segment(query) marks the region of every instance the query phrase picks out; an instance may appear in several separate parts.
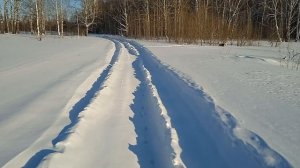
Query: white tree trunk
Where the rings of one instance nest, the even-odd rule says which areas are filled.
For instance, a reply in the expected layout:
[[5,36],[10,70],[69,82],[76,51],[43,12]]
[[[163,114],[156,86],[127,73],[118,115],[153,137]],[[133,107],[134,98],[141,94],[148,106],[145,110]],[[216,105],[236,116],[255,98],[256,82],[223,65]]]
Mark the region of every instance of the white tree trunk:
[[164,34],[167,39],[168,39],[168,22],[167,24],[168,18],[168,12],[167,7],[166,0],[163,0],[163,10],[164,24]]
[[1,8],[0,11],[0,33],[4,33],[4,28],[3,30],[4,26],[4,17],[3,19]]
[[64,34],[64,28],[63,30],[64,24],[64,19],[63,6],[62,7],[63,3],[62,5],[62,0],[60,0],[60,9],[61,23],[61,35],[63,38]]
[[95,19],[96,15],[96,0],[83,0],[83,5],[84,11],[83,16],[84,14],[83,19],[84,17],[83,21],[83,25],[84,24],[86,29],[85,31],[85,35],[88,36],[88,31],[90,26],[94,24]]
[[38,39],[40,42],[42,39],[40,29],[40,16],[39,12],[40,14],[39,9],[39,3],[38,5],[39,0],[36,0],[36,22],[37,26],[36,24],[37,29],[37,33]]
[[77,36],[79,37],[80,36],[80,32],[79,21],[79,17],[77,12],[76,11],[76,15],[77,27]]
[[60,24],[59,19],[60,21],[59,16],[58,2],[58,0],[55,0],[56,15],[57,31],[59,37],[60,35],[61,37],[60,28]]
[[298,12],[297,19],[297,27],[296,32],[297,30],[296,34],[297,32],[296,37],[296,41],[299,41],[300,37],[300,4],[298,1],[298,9],[297,14]]
[[40,17],[41,21],[41,26],[42,30],[41,31],[42,35],[45,35],[46,33],[46,18],[44,8],[44,0],[40,0],[40,7],[39,5],[40,9],[39,9],[41,13]]
[[295,30],[292,24],[293,24],[293,20],[295,16],[296,12],[295,14],[295,9],[298,2],[298,0],[290,0],[286,2],[288,7],[287,15],[286,30],[287,30],[286,37],[288,42],[290,41],[291,37],[291,35],[294,31]]
[[278,13],[278,9],[277,4],[278,6],[278,0],[272,0],[273,6],[273,8],[274,12],[273,12],[275,24],[276,31],[279,43],[280,42],[282,42],[282,39],[280,33],[278,22],[278,16],[277,18]]
[[21,0],[16,1],[18,2],[17,6],[17,10],[16,23],[16,33],[19,33],[20,29],[19,23],[20,25],[20,19],[21,5]]

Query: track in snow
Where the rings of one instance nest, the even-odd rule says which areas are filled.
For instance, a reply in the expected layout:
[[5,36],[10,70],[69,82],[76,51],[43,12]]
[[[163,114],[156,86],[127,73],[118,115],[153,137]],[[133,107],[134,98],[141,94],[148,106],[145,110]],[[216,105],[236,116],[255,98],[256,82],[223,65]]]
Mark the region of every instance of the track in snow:
[[[262,138],[250,131],[242,128],[238,124],[234,117],[224,110],[216,105],[211,98],[207,95],[193,82],[188,80],[157,60],[150,51],[137,43],[124,40],[130,53],[135,54],[140,57],[143,65],[151,76],[150,82],[157,91],[157,96],[161,101],[160,106],[167,111],[167,115],[171,120],[171,129],[177,135],[172,137],[172,141],[178,141],[179,149],[173,145],[173,150],[175,155],[180,155],[180,159],[174,161],[183,162],[178,165],[189,167],[291,167],[289,163],[281,156],[267,145]],[[144,157],[141,151],[140,157]]]
[[63,141],[72,133],[71,129],[79,122],[79,114],[88,106],[91,101],[95,96],[97,92],[103,88],[103,84],[107,77],[108,77],[112,67],[116,62],[120,54],[120,47],[121,49],[120,43],[113,41],[115,44],[115,51],[109,64],[100,75],[97,80],[93,83],[92,87],[87,91],[86,95],[77,102],[69,113],[70,124],[64,127],[57,137],[56,137],[52,140],[52,144],[54,148],[55,149],[44,149],[39,151],[33,156],[32,156],[24,166],[24,168],[28,168],[37,167],[47,156],[51,154],[59,151],[55,150],[56,146],[56,144]]
[[[259,136],[252,132],[241,128],[233,117],[227,112],[216,105],[199,87],[156,59],[149,50],[137,43],[121,38],[105,36],[116,44],[116,50],[109,66],[105,69],[91,88],[81,100],[75,104],[69,114],[70,124],[64,127],[59,135],[52,140],[53,149],[45,149],[38,152],[26,163],[24,167],[36,167],[41,165],[52,167],[64,166],[72,164],[76,167],[88,166],[113,167],[117,165],[135,167],[192,167],[224,167],[290,167],[289,163],[281,156],[270,148]],[[87,158],[82,158],[80,153],[76,155],[75,150],[84,154],[97,155]],[[136,142],[132,141],[130,136],[136,136]],[[116,104],[111,104],[108,99]],[[128,158],[121,158],[127,155]],[[93,164],[89,162],[99,162]]]

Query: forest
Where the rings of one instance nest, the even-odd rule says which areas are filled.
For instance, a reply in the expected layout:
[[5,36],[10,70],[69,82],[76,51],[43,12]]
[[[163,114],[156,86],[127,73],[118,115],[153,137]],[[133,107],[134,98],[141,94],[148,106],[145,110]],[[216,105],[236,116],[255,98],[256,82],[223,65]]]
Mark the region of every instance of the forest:
[[225,43],[229,41],[236,41],[238,45],[251,45],[251,41],[256,40],[266,40],[274,42],[295,41],[299,41],[300,37],[300,0],[4,0],[0,4],[0,32],[16,34],[23,32],[35,34],[41,39],[46,34],[55,34],[62,37],[68,35],[86,36],[90,33],[100,33],[121,35],[134,38],[159,39],[164,39],[175,42],[194,43],[205,43],[214,44]]

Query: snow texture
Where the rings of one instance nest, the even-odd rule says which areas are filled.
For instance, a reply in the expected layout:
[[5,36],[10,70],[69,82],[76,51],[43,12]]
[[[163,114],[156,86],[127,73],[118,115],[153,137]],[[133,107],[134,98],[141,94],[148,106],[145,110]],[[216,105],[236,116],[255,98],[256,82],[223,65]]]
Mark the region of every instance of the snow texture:
[[[244,47],[228,46],[224,47],[212,46],[184,45],[178,45],[163,43],[145,41],[141,41],[153,54],[171,69],[187,79],[192,79],[194,83],[202,88],[204,92],[211,96],[216,104],[224,109],[234,116],[240,125],[245,128],[254,132],[265,140],[270,147],[278,152],[283,156],[295,167],[300,167],[298,155],[300,155],[300,134],[299,130],[300,126],[300,75],[299,71],[286,68],[280,59],[287,55],[286,44],[283,44],[280,48],[266,46],[256,47]],[[247,142],[251,141],[245,140],[244,131],[237,129],[234,134]],[[298,43],[293,43],[292,47],[299,51],[300,48]]]
[[[297,160],[284,152],[290,150],[280,140],[269,142],[268,138],[277,137],[267,128],[281,126],[272,115],[277,112],[267,111],[273,121],[264,123],[269,127],[258,129],[254,125],[266,120],[267,113],[252,110],[252,118],[248,111],[255,104],[259,110],[260,105],[267,103],[260,97],[239,97],[239,93],[246,93],[250,96],[263,96],[265,90],[257,86],[259,94],[253,94],[251,85],[243,88],[239,85],[249,83],[247,74],[243,74],[243,66],[258,70],[259,64],[266,69],[274,67],[297,76],[296,72],[282,69],[277,59],[268,56],[265,48],[255,48],[261,51],[262,57],[255,55],[242,55],[249,52],[250,48],[235,48],[223,55],[219,48],[209,47],[174,45],[143,42],[144,46],[138,42],[115,36],[104,36],[79,39],[72,38],[63,40],[50,37],[41,43],[30,40],[28,35],[24,37],[3,35],[0,39],[4,46],[15,43],[18,39],[20,44],[27,43],[16,52],[7,49],[1,57],[1,81],[0,88],[8,91],[0,94],[10,100],[0,104],[0,135],[5,138],[0,142],[0,166],[9,167],[79,167],[162,167],[166,168],[231,167],[276,167],[281,168],[297,166]],[[227,93],[224,88],[238,89],[226,98],[215,93]],[[25,54],[24,59],[19,55],[29,48],[36,50],[38,54]],[[245,111],[241,110],[235,105],[245,101]],[[292,113],[294,106],[289,106],[288,112]],[[230,81],[225,79],[232,76],[236,78]],[[31,77],[24,81],[27,72]],[[300,81],[294,77],[295,86]],[[292,129],[295,139],[298,133]],[[201,57],[201,53],[211,55]],[[25,85],[15,85],[22,81]],[[270,103],[278,103],[273,98]],[[271,79],[275,76],[272,70]],[[21,99],[15,98],[22,94]],[[33,86],[40,81],[40,85]],[[77,58],[81,53],[83,57]],[[44,56],[40,57],[44,50]],[[29,93],[36,95],[31,97]],[[26,99],[27,103],[22,104]]]

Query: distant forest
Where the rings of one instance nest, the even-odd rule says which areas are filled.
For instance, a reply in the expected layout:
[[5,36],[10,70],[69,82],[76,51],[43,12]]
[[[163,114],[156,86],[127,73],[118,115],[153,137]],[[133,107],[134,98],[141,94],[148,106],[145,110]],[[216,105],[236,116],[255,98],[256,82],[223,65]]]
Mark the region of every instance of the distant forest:
[[289,41],[299,41],[300,35],[300,0],[1,0],[0,7],[0,32],[16,34],[22,32],[29,32],[36,35],[41,39],[44,34],[56,34],[60,36],[69,35],[88,35],[88,33],[102,33],[123,35],[128,37],[154,39],[152,38],[166,39],[171,41],[192,43],[195,42],[204,42],[213,44],[224,43],[228,41],[237,41],[239,45],[243,45],[252,40],[266,40],[278,42]]

